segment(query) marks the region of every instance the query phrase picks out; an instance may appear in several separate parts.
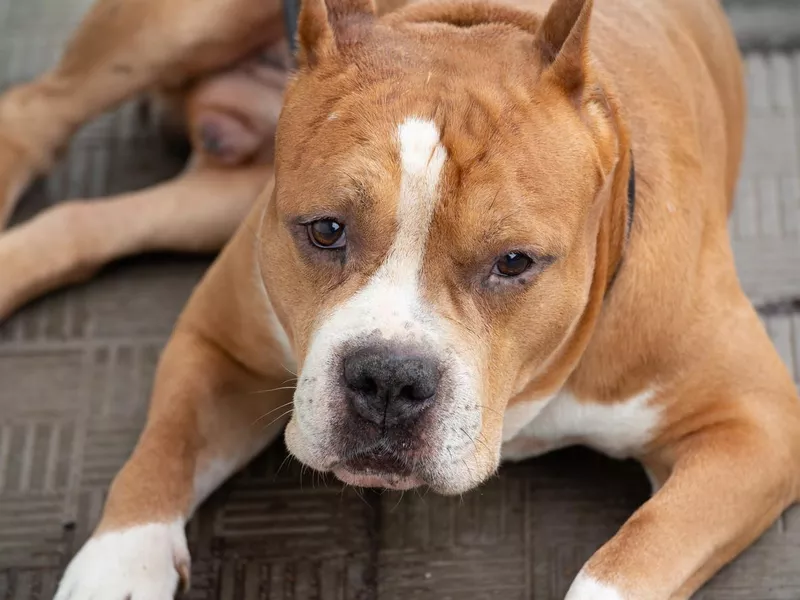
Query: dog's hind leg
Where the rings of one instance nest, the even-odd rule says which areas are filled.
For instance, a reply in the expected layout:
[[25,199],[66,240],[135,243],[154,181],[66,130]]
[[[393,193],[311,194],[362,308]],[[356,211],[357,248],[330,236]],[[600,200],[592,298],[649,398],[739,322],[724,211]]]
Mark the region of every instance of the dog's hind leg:
[[283,35],[280,0],[99,0],[85,18],[56,67],[35,81],[12,88],[0,98],[0,228],[4,227],[21,193],[33,177],[45,170],[72,133],[87,120],[136,94],[151,88],[176,86],[193,77],[231,64],[259,47],[275,41]]
[[213,167],[201,164],[173,180],[151,188],[110,198],[87,201],[70,201],[43,212],[32,219],[0,235],[0,321],[6,318],[18,308],[38,296],[59,287],[86,279],[113,259],[148,251],[212,252],[219,250],[228,240],[242,221],[257,195],[270,183],[272,167],[264,164],[233,168]]

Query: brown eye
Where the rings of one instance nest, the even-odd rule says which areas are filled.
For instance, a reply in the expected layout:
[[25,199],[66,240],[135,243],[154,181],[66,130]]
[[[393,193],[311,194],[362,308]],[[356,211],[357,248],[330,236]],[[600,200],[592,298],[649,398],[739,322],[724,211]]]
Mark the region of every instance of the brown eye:
[[323,249],[335,249],[342,248],[346,245],[345,226],[334,220],[328,219],[324,219],[310,223],[307,227],[310,241],[316,246]]
[[511,252],[498,259],[494,266],[493,272],[504,277],[516,277],[528,270],[533,263],[532,259],[526,255],[518,252]]

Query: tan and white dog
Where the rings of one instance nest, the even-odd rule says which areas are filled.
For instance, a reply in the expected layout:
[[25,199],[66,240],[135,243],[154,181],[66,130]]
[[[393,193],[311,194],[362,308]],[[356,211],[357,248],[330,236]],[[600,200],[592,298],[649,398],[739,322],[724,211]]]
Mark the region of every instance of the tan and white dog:
[[[59,273],[143,248],[211,246],[249,205],[256,186],[266,188],[191,298],[160,361],[147,427],[130,459],[114,481],[99,528],[66,570],[57,599],[169,599],[190,572],[184,525],[209,492],[286,428],[287,446],[300,461],[352,484],[403,489],[424,485],[448,495],[472,489],[493,473],[502,459],[517,460],[570,444],[584,444],[611,455],[641,460],[652,480],[655,494],[585,566],[566,595],[569,600],[685,599],[760,534],[800,495],[800,405],[794,385],[737,281],[726,225],[741,155],[744,109],[741,67],[735,44],[717,0],[582,0],[454,1],[420,2],[380,17],[370,0],[305,0],[300,19],[298,69],[288,86],[278,126],[273,186],[268,159],[235,169],[206,161],[160,197],[168,208],[146,211],[129,198],[40,219],[0,239],[1,277],[16,283],[41,267],[43,252],[33,241],[45,218],[75,227],[72,243],[62,228],[49,243],[83,247]],[[56,70],[0,100],[0,181],[9,203],[82,121],[131,94],[231,64],[279,37],[279,9],[275,0],[100,0]],[[133,239],[126,231],[144,214],[157,232]],[[297,390],[253,393],[282,386],[288,368],[298,371]]]

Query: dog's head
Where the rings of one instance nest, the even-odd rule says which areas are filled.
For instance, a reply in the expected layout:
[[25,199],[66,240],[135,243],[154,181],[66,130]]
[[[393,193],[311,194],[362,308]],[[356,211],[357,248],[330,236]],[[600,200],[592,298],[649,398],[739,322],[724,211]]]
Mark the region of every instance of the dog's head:
[[369,0],[306,0],[300,22],[300,70],[288,90],[278,129],[275,191],[267,207],[261,233],[261,261],[269,294],[296,351],[300,372],[286,444],[302,462],[354,484],[401,489],[426,484],[441,492],[457,493],[473,487],[497,469],[507,402],[533,383],[543,389],[560,385],[578,357],[573,346],[593,297],[604,293],[608,259],[604,221],[618,157],[617,135],[607,97],[598,90],[586,58],[590,1],[558,0],[542,21],[524,12],[481,4],[426,5],[378,19]]

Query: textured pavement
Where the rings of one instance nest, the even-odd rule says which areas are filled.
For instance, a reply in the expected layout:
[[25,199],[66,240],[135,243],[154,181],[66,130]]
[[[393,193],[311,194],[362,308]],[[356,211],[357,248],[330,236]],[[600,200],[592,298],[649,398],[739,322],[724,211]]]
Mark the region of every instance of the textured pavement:
[[[479,490],[456,499],[426,494],[358,493],[302,475],[296,462],[281,468],[285,454],[277,445],[211,497],[190,525],[194,599],[343,600],[459,599],[470,600],[560,599],[582,564],[646,497],[650,486],[636,464],[610,461],[584,450],[571,450],[505,469]],[[143,422],[154,366],[176,315],[208,263],[206,259],[159,256],[126,261],[111,267],[93,282],[44,298],[0,328],[0,600],[50,599],[61,570],[97,521],[108,483],[131,450]],[[732,231],[742,280],[749,294],[763,310],[768,329],[796,379],[800,379],[800,303],[800,246],[800,51],[767,51],[747,56],[751,108],[747,154]],[[86,127],[55,171],[31,190],[16,215],[16,222],[67,197],[92,197],[148,185],[175,173],[181,166],[133,104]],[[52,62],[89,0],[0,0],[0,87],[32,77]],[[710,600],[800,600],[800,510],[791,510],[752,548],[696,596]]]

